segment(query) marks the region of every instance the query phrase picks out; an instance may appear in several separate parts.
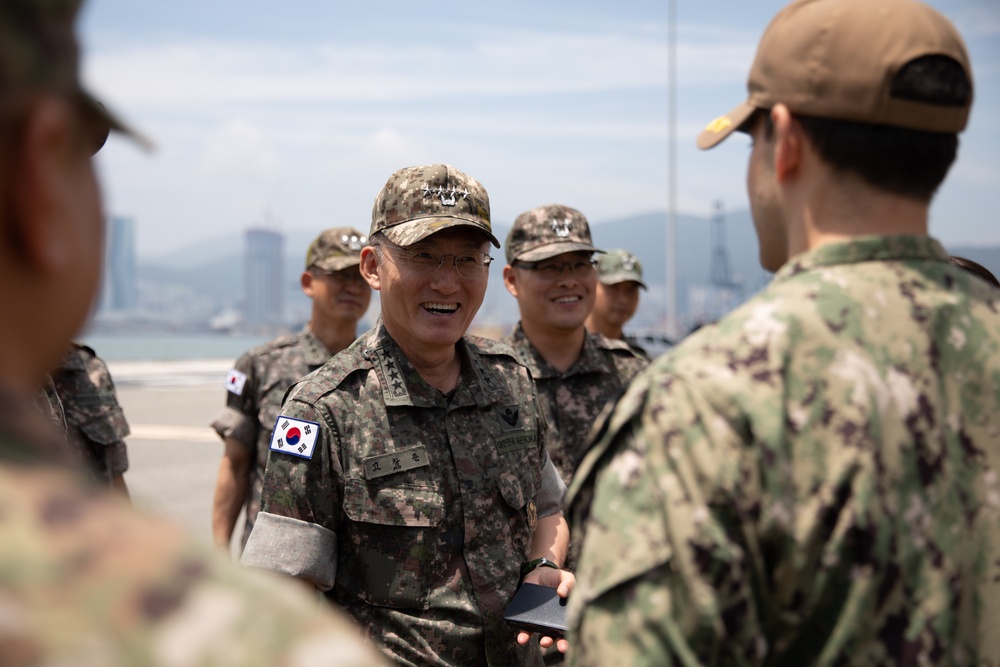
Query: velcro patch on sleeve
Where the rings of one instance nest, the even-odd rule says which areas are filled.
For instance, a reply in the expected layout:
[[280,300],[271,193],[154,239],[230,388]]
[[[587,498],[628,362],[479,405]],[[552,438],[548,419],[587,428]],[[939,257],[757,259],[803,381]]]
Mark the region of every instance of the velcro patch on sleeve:
[[312,458],[320,427],[317,423],[279,415],[272,433],[269,450],[281,452],[308,459]]
[[242,394],[247,378],[245,374],[235,369],[231,369],[228,374],[226,380],[226,390],[238,396],[242,395]]

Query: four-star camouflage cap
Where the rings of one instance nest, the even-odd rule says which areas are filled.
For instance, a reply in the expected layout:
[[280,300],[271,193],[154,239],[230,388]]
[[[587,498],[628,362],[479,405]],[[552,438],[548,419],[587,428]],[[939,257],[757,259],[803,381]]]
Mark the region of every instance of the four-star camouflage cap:
[[454,227],[467,226],[481,230],[498,249],[501,245],[492,232],[489,199],[485,188],[477,181],[450,165],[444,163],[403,168],[393,173],[374,201],[369,237],[380,231],[393,243],[400,246],[411,245],[434,233]]
[[367,242],[367,237],[361,232],[351,227],[340,227],[325,229],[310,245],[306,253],[305,268],[309,269],[315,267],[324,271],[337,271],[360,264],[360,252]]
[[578,251],[603,252],[593,246],[588,222],[581,212],[566,206],[555,204],[551,204],[526,211],[517,217],[506,239],[505,248],[507,263],[511,264],[516,260],[527,262],[539,261],[565,253]]
[[147,148],[152,147],[149,141],[127,126],[82,88],[79,79],[79,51],[73,25],[83,0],[1,0],[0,5],[0,94],[7,98],[17,92],[49,92],[67,95],[79,102],[83,110],[103,126],[95,140],[97,150],[111,129],[125,133]]
[[648,289],[642,278],[642,269],[641,264],[635,255],[624,249],[613,249],[600,256],[597,264],[598,280],[605,285],[611,285],[630,281],[635,282],[644,289]]
[[961,65],[971,83],[972,71],[966,48],[954,26],[936,10],[916,0],[796,0],[780,11],[763,34],[748,79],[749,98],[727,114],[713,120],[697,138],[699,148],[710,149],[736,130],[742,130],[756,109],[769,109],[782,102],[794,113],[805,116],[897,127],[927,132],[956,133],[965,128],[972,102],[971,95],[964,105],[947,106],[893,96],[893,77],[904,65],[924,56],[948,56]]

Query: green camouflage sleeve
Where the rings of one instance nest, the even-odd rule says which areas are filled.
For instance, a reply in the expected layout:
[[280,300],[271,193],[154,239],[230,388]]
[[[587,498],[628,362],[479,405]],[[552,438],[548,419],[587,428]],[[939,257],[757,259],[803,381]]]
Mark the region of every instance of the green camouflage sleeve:
[[[737,517],[716,516],[710,510],[716,497],[739,487],[752,494],[741,460],[740,440],[725,420],[714,416],[709,406],[679,380],[668,377],[655,395],[656,406],[645,405],[644,382],[636,383],[620,402],[603,437],[587,455],[570,490],[575,499],[570,509],[575,541],[583,537],[577,571],[577,583],[570,600],[572,665],[700,665],[696,656],[726,656],[718,664],[743,664],[742,656],[753,653],[759,631],[754,612]],[[602,460],[592,484],[582,483]],[[590,504],[589,497],[615,500]]]
[[221,554],[188,538],[178,526],[157,518],[141,515],[108,493],[99,492],[62,471],[0,464],[0,636],[0,663],[15,665],[100,665],[104,667],[195,665],[206,667],[265,667],[303,665],[335,665],[356,667],[383,664],[348,618],[320,607],[297,586],[266,574],[239,568]]

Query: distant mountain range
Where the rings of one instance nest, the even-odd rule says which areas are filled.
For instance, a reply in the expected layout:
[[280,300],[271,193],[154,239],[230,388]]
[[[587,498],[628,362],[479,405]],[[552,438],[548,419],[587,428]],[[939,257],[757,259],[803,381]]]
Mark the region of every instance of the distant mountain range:
[[[679,309],[685,324],[712,317],[744,300],[764,286],[770,276],[759,267],[758,244],[749,212],[744,210],[727,213],[724,219],[724,243],[713,244],[711,222],[706,218],[682,215],[677,218],[677,268]],[[140,284],[176,291],[181,290],[214,300],[220,309],[237,309],[244,298],[243,234],[232,234],[153,257],[140,257],[137,263]],[[642,294],[639,311],[630,325],[636,329],[652,329],[661,327],[666,311],[665,298],[667,213],[652,212],[620,219],[592,222],[591,228],[595,245],[603,249],[626,248],[640,259],[649,291]],[[290,230],[285,233],[285,276],[288,310],[293,319],[303,319],[308,311],[308,301],[298,287],[307,246],[316,235],[317,230]],[[490,284],[476,324],[481,327],[507,329],[518,320],[516,302],[506,291],[502,283],[503,249],[492,251],[496,260],[491,269]],[[961,247],[947,248],[952,253],[975,260],[1000,276],[1000,246]],[[724,276],[723,266],[728,268],[729,288],[712,287],[713,273],[718,279]],[[496,224],[494,232],[502,242],[506,237],[510,226]],[[377,301],[373,300],[369,315],[377,313]]]

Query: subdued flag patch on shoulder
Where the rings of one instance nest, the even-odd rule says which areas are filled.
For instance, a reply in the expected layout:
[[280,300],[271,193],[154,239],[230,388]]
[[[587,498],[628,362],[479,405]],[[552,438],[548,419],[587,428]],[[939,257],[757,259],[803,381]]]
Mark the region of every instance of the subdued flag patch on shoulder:
[[238,396],[242,395],[242,394],[247,378],[245,374],[235,369],[231,369],[228,374],[226,380],[226,390]]
[[272,433],[269,450],[281,452],[308,459],[312,458],[319,431],[319,424],[312,422],[279,415]]

